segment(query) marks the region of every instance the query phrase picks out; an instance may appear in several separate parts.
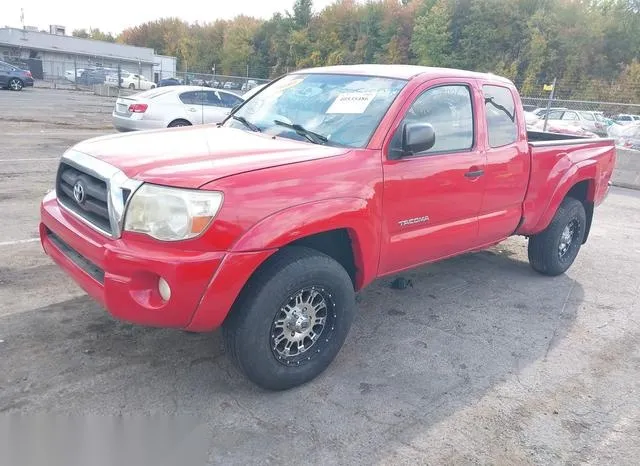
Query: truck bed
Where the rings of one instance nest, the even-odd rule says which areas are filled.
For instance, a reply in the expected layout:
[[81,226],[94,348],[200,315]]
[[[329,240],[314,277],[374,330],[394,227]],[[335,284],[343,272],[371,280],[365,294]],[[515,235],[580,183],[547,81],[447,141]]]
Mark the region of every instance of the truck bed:
[[[572,189],[583,189],[592,205],[598,205],[604,198],[608,190],[608,182],[615,166],[615,147],[613,139],[605,138],[588,138],[552,133],[528,132],[531,169],[529,183],[523,206],[523,219],[517,233],[525,235],[537,233],[547,226],[562,199]],[[579,183],[579,188],[573,188]]]

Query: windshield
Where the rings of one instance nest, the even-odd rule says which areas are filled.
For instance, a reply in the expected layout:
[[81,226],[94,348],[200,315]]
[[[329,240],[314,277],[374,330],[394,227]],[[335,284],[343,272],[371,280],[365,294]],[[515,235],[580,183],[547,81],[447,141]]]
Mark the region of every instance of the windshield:
[[403,80],[366,76],[323,74],[294,74],[288,75],[262,90],[238,110],[224,125],[229,127],[258,130],[269,134],[322,144],[359,148],[365,146],[392,102],[407,82]]

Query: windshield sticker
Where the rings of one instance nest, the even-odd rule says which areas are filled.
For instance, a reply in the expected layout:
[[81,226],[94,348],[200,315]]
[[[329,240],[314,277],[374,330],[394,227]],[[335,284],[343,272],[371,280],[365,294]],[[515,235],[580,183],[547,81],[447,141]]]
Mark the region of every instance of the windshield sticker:
[[376,95],[376,92],[354,92],[350,93],[340,93],[326,112],[328,114],[362,114],[367,108]]

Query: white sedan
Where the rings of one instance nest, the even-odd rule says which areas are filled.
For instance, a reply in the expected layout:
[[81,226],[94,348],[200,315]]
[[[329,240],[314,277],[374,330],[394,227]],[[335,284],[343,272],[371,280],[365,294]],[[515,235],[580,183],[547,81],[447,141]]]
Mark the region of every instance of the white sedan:
[[243,102],[242,98],[235,94],[227,91],[196,86],[171,86],[157,88],[130,96],[118,97],[112,116],[114,127],[120,131],[126,131],[143,130],[204,124],[218,123],[228,116],[233,107]]

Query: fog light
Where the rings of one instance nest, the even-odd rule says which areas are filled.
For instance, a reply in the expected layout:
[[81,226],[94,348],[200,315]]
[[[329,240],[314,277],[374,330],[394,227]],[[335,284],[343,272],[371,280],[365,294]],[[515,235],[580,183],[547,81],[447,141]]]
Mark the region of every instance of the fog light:
[[158,285],[158,290],[160,295],[164,301],[168,301],[170,299],[171,295],[171,290],[169,285],[165,279],[163,278],[159,278]]

